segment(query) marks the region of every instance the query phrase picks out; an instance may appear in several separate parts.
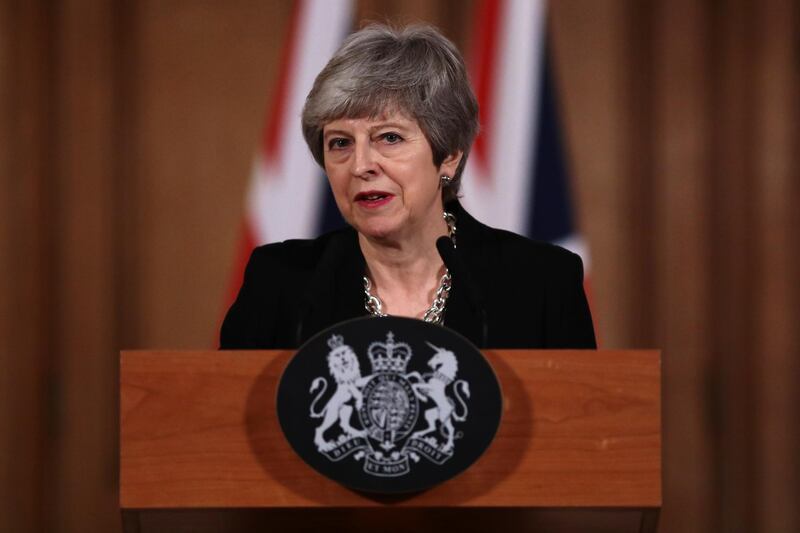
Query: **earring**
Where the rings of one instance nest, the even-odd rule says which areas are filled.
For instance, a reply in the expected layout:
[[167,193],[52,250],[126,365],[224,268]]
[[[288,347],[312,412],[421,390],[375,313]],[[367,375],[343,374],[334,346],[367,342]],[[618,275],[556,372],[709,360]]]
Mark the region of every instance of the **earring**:
[[452,177],[446,175],[442,175],[440,178],[441,180],[442,186],[448,186],[452,183],[453,179]]

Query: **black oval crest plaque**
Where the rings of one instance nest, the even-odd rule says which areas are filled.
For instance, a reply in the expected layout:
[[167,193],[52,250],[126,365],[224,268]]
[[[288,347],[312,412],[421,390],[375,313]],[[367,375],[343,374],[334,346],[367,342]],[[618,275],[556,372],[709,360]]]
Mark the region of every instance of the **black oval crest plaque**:
[[289,443],[305,462],[322,474],[352,489],[373,493],[394,494],[420,491],[452,478],[473,464],[491,443],[499,426],[502,409],[502,398],[499,383],[489,363],[469,340],[449,329],[413,319],[396,317],[366,317],[340,323],[319,333],[302,346],[286,367],[278,386],[277,407],[279,422]]

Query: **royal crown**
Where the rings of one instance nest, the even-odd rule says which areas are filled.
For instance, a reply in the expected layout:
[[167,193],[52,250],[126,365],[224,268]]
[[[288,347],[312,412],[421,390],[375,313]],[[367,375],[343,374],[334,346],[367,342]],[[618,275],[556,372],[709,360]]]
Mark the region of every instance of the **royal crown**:
[[411,348],[408,344],[403,342],[399,343],[394,343],[394,336],[392,332],[388,332],[386,338],[386,343],[380,342],[372,342],[368,348],[367,353],[371,363],[373,372],[383,372],[404,373],[412,354]]
[[332,351],[333,350],[344,345],[343,335],[333,334],[327,341],[327,342]]

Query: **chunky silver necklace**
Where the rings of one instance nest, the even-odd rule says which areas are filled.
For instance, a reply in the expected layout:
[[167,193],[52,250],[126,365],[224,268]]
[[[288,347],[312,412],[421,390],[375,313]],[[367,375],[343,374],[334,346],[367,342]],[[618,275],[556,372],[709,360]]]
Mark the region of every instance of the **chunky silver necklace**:
[[[445,307],[452,285],[452,279],[447,267],[444,274],[441,278],[432,304],[424,314],[422,319],[426,322],[428,322],[440,325],[443,323]],[[383,304],[381,300],[377,295],[372,293],[372,283],[367,275],[363,277],[365,297],[365,308],[371,315],[380,317],[387,316],[383,311]],[[451,213],[443,212],[443,218],[447,224],[449,235],[454,247],[456,246],[456,219]]]

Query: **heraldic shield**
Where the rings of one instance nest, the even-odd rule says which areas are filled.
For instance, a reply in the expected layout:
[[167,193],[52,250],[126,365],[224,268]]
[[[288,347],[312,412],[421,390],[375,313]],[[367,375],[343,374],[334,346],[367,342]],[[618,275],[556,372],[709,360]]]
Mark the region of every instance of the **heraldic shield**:
[[305,462],[322,474],[350,488],[365,492],[391,494],[421,491],[456,476],[476,461],[492,442],[499,426],[502,410],[502,397],[498,381],[489,363],[470,341],[449,329],[414,319],[395,317],[366,317],[340,323],[318,334],[301,347],[286,367],[278,387],[277,408],[280,425],[289,443]]

